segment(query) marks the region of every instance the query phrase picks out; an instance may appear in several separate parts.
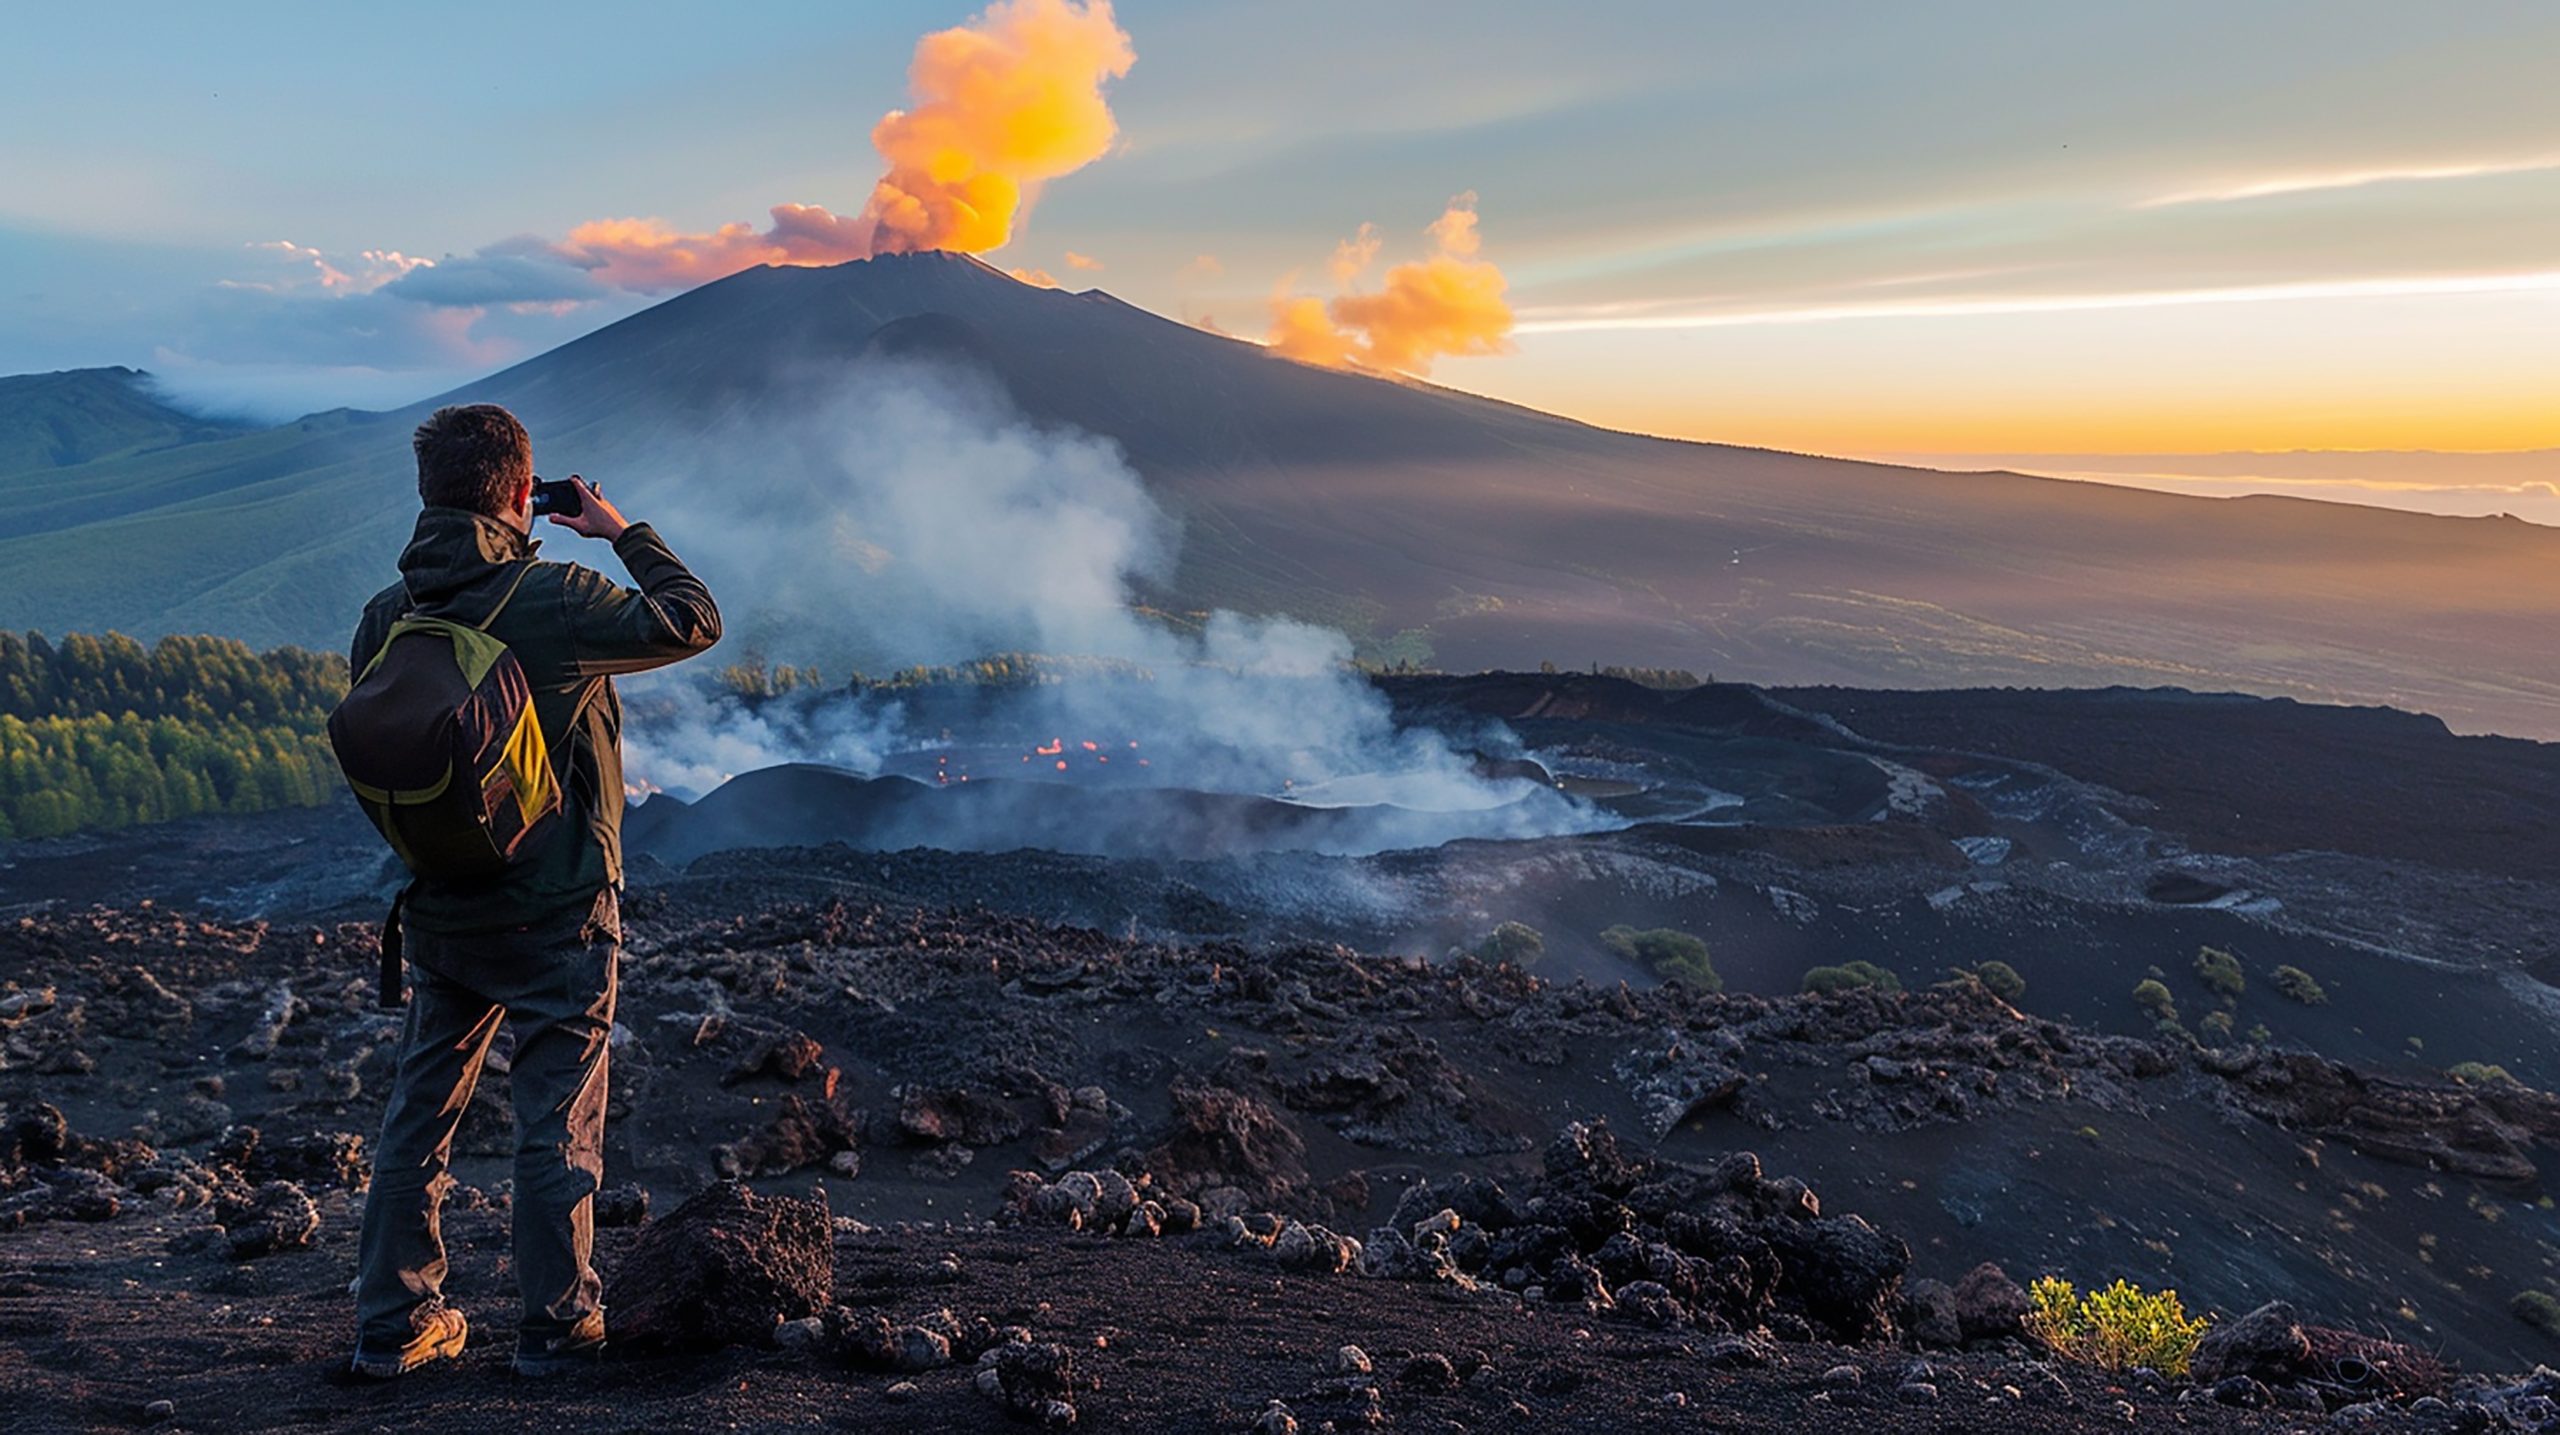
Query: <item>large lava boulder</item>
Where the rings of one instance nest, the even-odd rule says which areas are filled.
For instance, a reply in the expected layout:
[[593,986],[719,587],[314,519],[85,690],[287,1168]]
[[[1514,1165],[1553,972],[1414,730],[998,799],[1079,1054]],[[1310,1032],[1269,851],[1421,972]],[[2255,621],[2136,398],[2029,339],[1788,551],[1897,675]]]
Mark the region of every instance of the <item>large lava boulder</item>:
[[1840,1340],[1851,1344],[1895,1338],[1894,1310],[1899,1302],[1901,1282],[1912,1261],[1908,1247],[1900,1238],[1878,1231],[1857,1215],[1848,1215],[1774,1224],[1770,1238],[1784,1265],[1786,1290],[1802,1303],[1805,1314]]
[[2244,1375],[2270,1384],[2289,1384],[2300,1378],[2311,1364],[2312,1345],[2292,1305],[2273,1300],[2238,1318],[2215,1325],[2198,1343],[2191,1360],[2191,1375],[2200,1384],[2209,1385]]
[[814,1316],[832,1303],[833,1285],[833,1222],[824,1201],[760,1195],[735,1181],[716,1183],[643,1231],[604,1292],[611,1334],[616,1343],[651,1348],[706,1350],[734,1344],[766,1344],[779,1322]]

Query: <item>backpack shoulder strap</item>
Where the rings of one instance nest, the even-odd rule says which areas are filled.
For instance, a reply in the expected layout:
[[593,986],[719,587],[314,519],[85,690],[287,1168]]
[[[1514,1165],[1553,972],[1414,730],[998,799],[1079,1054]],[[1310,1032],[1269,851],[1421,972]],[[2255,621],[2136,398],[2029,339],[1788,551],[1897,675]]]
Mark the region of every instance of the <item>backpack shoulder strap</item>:
[[526,558],[519,566],[515,577],[508,586],[506,591],[483,619],[475,627],[482,632],[486,632],[512,600],[539,560]]

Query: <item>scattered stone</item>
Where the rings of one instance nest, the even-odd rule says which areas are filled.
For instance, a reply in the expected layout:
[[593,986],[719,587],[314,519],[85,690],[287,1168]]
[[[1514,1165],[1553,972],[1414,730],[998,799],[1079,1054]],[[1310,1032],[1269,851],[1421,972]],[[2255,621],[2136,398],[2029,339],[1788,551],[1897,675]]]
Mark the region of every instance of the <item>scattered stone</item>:
[[1700,1347],[1697,1358],[1710,1369],[1740,1369],[1765,1367],[1776,1361],[1778,1353],[1770,1342],[1754,1335],[1724,1335],[1713,1338]]
[[2018,1336],[2023,1332],[2025,1319],[2031,1307],[2029,1296],[1997,1263],[1983,1262],[1967,1274],[1953,1290],[1955,1313],[1964,1341],[1986,1341]]
[[1411,1357],[1397,1374],[1396,1381],[1399,1388],[1430,1392],[1437,1392],[1455,1389],[1459,1382],[1454,1364],[1446,1355],[1436,1352],[1424,1352]]
[[1821,1377],[1824,1386],[1833,1390],[1856,1389],[1863,1385],[1863,1372],[1855,1365],[1841,1364],[1828,1368]]
[[1372,1373],[1374,1368],[1372,1358],[1359,1346],[1346,1344],[1336,1349],[1329,1363],[1329,1369],[1335,1374],[1364,1376]]
[[1290,1408],[1281,1401],[1272,1400],[1252,1426],[1253,1435],[1298,1435],[1299,1424]]
[[251,1060],[264,1061],[273,1056],[293,1020],[305,1010],[305,1004],[294,995],[289,985],[279,980],[268,989],[263,1007],[249,1030],[234,1047],[235,1054]]
[[2269,1384],[2289,1384],[2308,1363],[2312,1349],[2291,1304],[2273,1300],[2233,1320],[2217,1324],[2200,1339],[2191,1359],[2190,1374],[2199,1384],[2216,1385],[2232,1377],[2251,1376]]
[[150,1401],[142,1408],[142,1417],[146,1422],[155,1423],[173,1418],[177,1408],[172,1400],[162,1398]]
[[779,1349],[800,1353],[807,1353],[822,1347],[828,1340],[827,1324],[821,1317],[811,1316],[781,1322],[774,1327],[772,1335],[773,1343]]
[[1321,1225],[1311,1225],[1292,1221],[1284,1228],[1272,1245],[1273,1255],[1285,1269],[1320,1274],[1339,1274],[1350,1269],[1360,1256],[1362,1243],[1352,1238],[1338,1234]]
[[784,1082],[797,1082],[820,1066],[824,1057],[823,1045],[808,1034],[795,1030],[766,1037],[753,1044],[748,1051],[722,1078],[722,1085],[733,1085],[761,1076],[769,1075]]
[[887,1400],[898,1402],[912,1401],[920,1395],[920,1388],[912,1381],[901,1380],[893,1383],[885,1389],[884,1396]]
[[977,1379],[977,1388],[1015,1416],[1054,1426],[1073,1424],[1077,1417],[1073,1398],[1094,1383],[1078,1371],[1073,1352],[1063,1344],[1024,1342],[1012,1342],[988,1352]]
[[1904,1292],[1902,1319],[1906,1334],[1917,1344],[1925,1348],[1947,1349],[1960,1346],[1965,1338],[1956,1292],[1944,1283],[1930,1278],[1912,1281]]
[[270,1181],[242,1195],[217,1199],[216,1221],[224,1230],[227,1250],[233,1259],[241,1260],[309,1246],[319,1230],[321,1219],[317,1206],[301,1186],[291,1181]]
[[915,1325],[895,1329],[891,1334],[894,1352],[892,1362],[894,1368],[902,1372],[915,1373],[938,1368],[951,1362],[950,1340],[944,1334]]
[[619,1228],[639,1225],[647,1219],[651,1202],[650,1192],[635,1182],[626,1182],[601,1190],[594,1199],[593,1221],[600,1228]]
[[645,1226],[608,1285],[604,1301],[614,1313],[615,1341],[637,1347],[700,1350],[767,1341],[777,1322],[815,1315],[827,1305],[833,1290],[833,1228],[824,1201],[760,1195],[735,1182],[721,1182],[708,1187],[667,1216]]
[[2212,1384],[2209,1388],[2211,1399],[2220,1404],[2247,1409],[2266,1409],[2273,1405],[2274,1398],[2272,1392],[2263,1380],[2247,1375],[2234,1375]]

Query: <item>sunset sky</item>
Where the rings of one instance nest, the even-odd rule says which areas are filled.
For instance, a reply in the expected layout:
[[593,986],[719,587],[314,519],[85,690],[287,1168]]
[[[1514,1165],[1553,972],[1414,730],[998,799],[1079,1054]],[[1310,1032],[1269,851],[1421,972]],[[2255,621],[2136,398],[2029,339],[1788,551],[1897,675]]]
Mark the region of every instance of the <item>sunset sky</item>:
[[[1231,3],[1124,0],[1115,11],[1135,58],[1106,88],[1117,137],[1046,186],[993,262],[1261,338],[1274,292],[1355,292],[1435,253],[1425,228],[1472,191],[1483,262],[1507,282],[1511,353],[1438,359],[1430,379],[1617,427],[1858,455],[2172,455],[2236,449],[2560,449],[2560,6],[2164,3],[2139,6]],[[111,23],[78,6],[16,14],[0,120],[0,373],[119,362],[155,369],[183,391],[287,408],[403,402],[550,346],[664,297],[601,284],[522,289],[522,254],[554,255],[590,220],[640,216],[703,232],[793,203],[859,212],[884,168],[870,129],[905,98],[917,37],[970,19],[965,4],[834,4],[359,7],[146,5]],[[2548,502],[2560,470],[2508,462],[2417,482],[2480,486],[2458,512]],[[1336,286],[1327,264],[1363,223],[1375,224],[1377,268]],[[450,255],[475,262],[399,288],[403,265]]]

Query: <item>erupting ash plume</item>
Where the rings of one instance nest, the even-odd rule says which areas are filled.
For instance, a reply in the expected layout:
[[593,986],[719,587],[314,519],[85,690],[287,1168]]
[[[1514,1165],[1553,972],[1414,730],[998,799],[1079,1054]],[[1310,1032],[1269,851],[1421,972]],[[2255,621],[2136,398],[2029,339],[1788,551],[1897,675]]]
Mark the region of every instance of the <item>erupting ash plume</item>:
[[[1421,374],[1439,357],[1507,353],[1514,315],[1504,297],[1507,282],[1497,266],[1479,257],[1481,241],[1473,192],[1460,195],[1428,229],[1438,248],[1432,258],[1390,267],[1378,292],[1346,292],[1328,301],[1288,293],[1288,280],[1271,300],[1272,322],[1265,341],[1275,354],[1332,367],[1354,363]],[[1381,244],[1373,225],[1363,224],[1354,237],[1339,244],[1328,266],[1338,285],[1348,288],[1373,264]]]
[[865,207],[875,254],[934,249],[980,252],[1004,245],[1031,186],[1080,168],[1105,153],[1118,130],[1101,92],[1103,81],[1124,76],[1135,60],[1128,35],[1117,27],[1108,0],[1011,0],[990,6],[975,25],[930,34],[919,45],[909,76],[917,107],[888,114],[873,131],[873,142],[890,165]]
[[872,142],[888,165],[860,212],[841,216],[817,205],[775,205],[766,230],[741,221],[707,233],[682,233],[652,219],[604,219],[576,226],[555,249],[555,256],[618,288],[651,293],[697,285],[758,264],[827,264],[891,253],[938,250],[978,253],[1002,247],[1043,182],[1071,173],[1105,154],[1118,133],[1102,87],[1127,73],[1136,57],[1107,0],[998,0],[968,24],[928,35],[919,42],[908,74],[913,107],[891,111],[872,129]]

